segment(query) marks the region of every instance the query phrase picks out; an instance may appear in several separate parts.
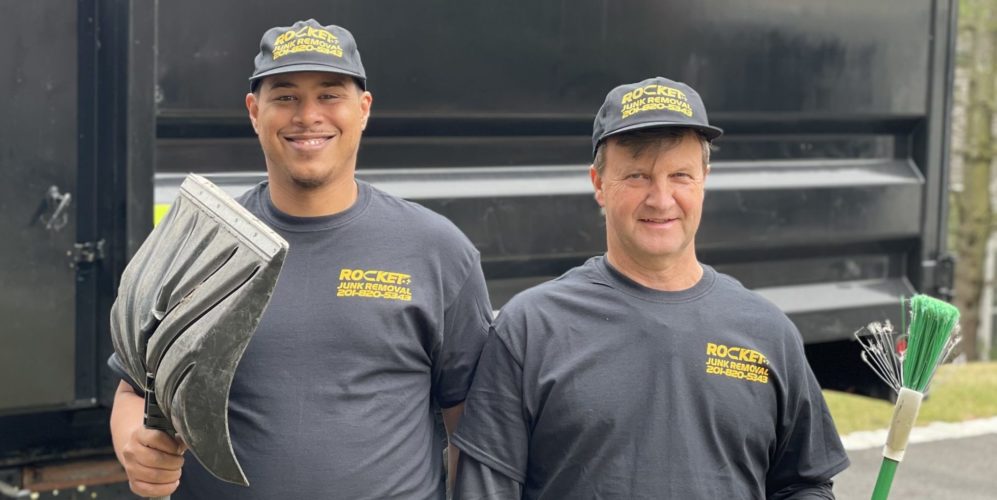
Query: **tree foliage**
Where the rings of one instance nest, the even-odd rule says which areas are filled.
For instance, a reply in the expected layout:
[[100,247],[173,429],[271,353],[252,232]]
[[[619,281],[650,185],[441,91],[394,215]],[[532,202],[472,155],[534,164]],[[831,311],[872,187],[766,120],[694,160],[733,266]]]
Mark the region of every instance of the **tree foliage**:
[[957,259],[954,303],[962,312],[963,351],[971,360],[979,359],[977,332],[979,327],[987,243],[997,220],[993,214],[991,188],[992,173],[995,153],[994,129],[995,93],[997,86],[997,72],[994,67],[997,53],[997,0],[960,0],[958,43],[960,56],[957,62],[957,78],[965,80],[968,88],[962,104],[965,111],[956,116],[964,122],[956,125],[962,129],[955,152],[960,156],[962,167],[961,191],[953,191],[950,205],[953,212],[953,243]]

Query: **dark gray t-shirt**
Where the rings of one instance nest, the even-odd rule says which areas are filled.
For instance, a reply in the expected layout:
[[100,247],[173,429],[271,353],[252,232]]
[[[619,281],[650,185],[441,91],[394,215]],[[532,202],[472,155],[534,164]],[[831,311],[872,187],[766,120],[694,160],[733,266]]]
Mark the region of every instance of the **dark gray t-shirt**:
[[289,241],[290,247],[275,292],[239,365],[230,391],[229,424],[235,452],[251,485],[249,489],[221,482],[209,475],[192,456],[186,460],[180,486],[172,499],[265,499],[290,498],[357,499],[444,499],[442,450],[446,440],[434,412],[463,402],[490,325],[491,309],[477,251],[460,231],[443,217],[413,203],[386,194],[359,180],[358,201],[345,212],[326,217],[302,218],[280,213],[271,203],[266,182],[241,196],[240,202]]
[[665,293],[638,285],[609,266],[604,257],[598,257],[554,280],[519,294],[501,310],[482,356],[455,439],[462,452],[489,468],[523,484],[523,499],[660,499],[756,499],[770,497],[795,485],[824,483],[849,464],[817,384],[805,360],[801,339],[793,324],[776,307],[730,278],[705,265],[703,278],[689,290]]

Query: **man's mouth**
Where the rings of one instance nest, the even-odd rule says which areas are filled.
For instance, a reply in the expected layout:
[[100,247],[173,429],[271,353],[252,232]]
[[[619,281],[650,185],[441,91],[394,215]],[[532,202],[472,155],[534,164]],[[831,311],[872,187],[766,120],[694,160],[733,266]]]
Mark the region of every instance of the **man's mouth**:
[[334,135],[294,135],[290,136],[285,136],[284,139],[294,148],[302,150],[313,150],[322,148],[326,143],[332,139]]
[[678,220],[677,218],[638,218],[639,222],[649,225],[656,226],[667,226],[674,222]]

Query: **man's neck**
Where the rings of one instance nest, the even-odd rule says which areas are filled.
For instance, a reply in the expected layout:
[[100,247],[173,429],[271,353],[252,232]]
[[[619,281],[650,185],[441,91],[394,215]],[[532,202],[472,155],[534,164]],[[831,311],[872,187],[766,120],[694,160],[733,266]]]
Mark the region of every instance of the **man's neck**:
[[697,284],[702,277],[704,272],[696,257],[694,251],[690,251],[673,259],[667,259],[658,261],[646,262],[634,259],[622,252],[614,252],[610,249],[605,256],[615,269],[630,279],[645,287],[662,291],[680,291],[688,289]]
[[346,210],[354,204],[358,195],[358,187],[354,178],[351,174],[342,180],[337,180],[316,188],[305,188],[297,186],[290,182],[273,182],[272,178],[269,186],[271,200],[276,208],[289,215],[300,217],[316,217],[336,214]]

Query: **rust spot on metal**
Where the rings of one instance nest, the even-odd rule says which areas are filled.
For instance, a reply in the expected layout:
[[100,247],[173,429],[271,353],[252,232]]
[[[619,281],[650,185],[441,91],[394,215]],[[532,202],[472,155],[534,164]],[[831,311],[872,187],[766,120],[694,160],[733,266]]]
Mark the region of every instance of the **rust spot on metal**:
[[22,472],[22,488],[34,491],[45,491],[59,489],[73,489],[82,485],[89,486],[115,483],[127,481],[127,477],[123,468],[116,459],[91,460],[77,461],[65,463],[25,467]]

